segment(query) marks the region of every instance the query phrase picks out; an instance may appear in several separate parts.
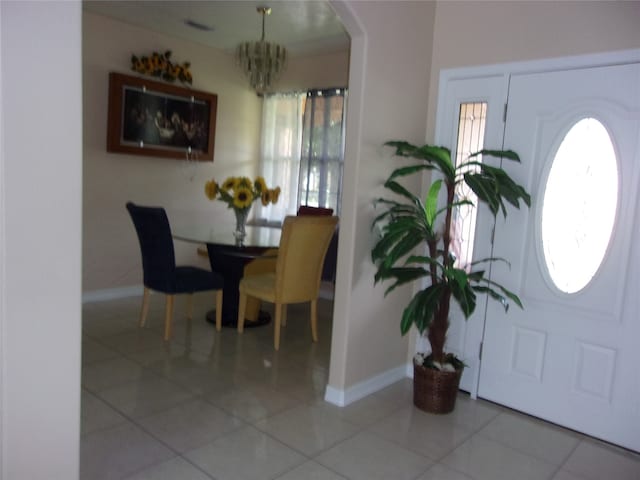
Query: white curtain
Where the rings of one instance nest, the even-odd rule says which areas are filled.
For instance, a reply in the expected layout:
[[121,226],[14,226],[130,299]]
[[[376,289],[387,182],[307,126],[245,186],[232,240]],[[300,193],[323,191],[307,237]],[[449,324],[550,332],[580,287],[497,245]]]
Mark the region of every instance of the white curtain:
[[281,222],[286,215],[295,215],[297,209],[298,187],[302,134],[302,125],[304,104],[306,92],[301,93],[271,94],[264,97],[263,104],[260,172],[264,177],[269,188],[281,187],[281,191],[278,203],[263,207],[258,202],[257,219],[271,223]]

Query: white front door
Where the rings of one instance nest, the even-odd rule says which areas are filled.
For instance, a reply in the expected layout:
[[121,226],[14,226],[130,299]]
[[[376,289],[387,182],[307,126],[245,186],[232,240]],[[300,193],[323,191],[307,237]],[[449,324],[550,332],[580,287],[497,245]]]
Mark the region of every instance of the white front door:
[[[496,263],[491,276],[519,295],[525,309],[512,305],[507,314],[497,302],[488,302],[478,394],[482,397],[640,452],[640,217],[638,205],[640,161],[640,65],[632,64],[532,74],[511,75],[504,147],[517,151],[523,163],[506,162],[505,169],[532,194],[532,208],[519,211],[511,208],[506,220],[499,214],[496,225],[494,255],[511,261],[511,268]],[[595,166],[606,168],[596,175],[596,182],[585,191],[583,187],[590,172],[583,165],[591,155]],[[604,238],[603,260],[596,247],[584,247],[595,235]],[[586,118],[594,128],[580,141],[578,123]],[[592,142],[602,130],[611,143],[602,147]],[[610,212],[599,212],[608,195],[614,195]],[[575,169],[575,175],[559,173],[563,166]],[[585,230],[574,232],[567,225],[581,224]],[[479,215],[478,223],[491,222],[490,217]],[[613,160],[606,155],[607,147],[613,151]],[[613,184],[603,172],[613,173]],[[574,150],[567,147],[573,140]],[[543,229],[543,210],[546,221]]]

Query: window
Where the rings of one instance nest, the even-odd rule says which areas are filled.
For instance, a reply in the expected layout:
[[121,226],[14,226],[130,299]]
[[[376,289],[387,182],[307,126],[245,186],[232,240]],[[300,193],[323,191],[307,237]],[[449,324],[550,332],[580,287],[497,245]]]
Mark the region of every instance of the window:
[[610,241],[617,209],[618,187],[617,159],[609,133],[602,123],[593,118],[583,118],[572,126],[564,138],[553,158],[544,191],[541,223],[541,230],[545,260],[550,277],[557,288],[566,293],[576,293],[587,286],[598,270],[604,258]]
[[[484,143],[484,135],[486,123],[487,102],[476,102],[460,104],[458,127],[458,135],[455,162],[456,166],[467,160],[470,154],[482,150]],[[471,205],[462,205],[455,210],[455,216],[452,225],[453,231],[451,237],[453,241],[452,250],[456,256],[456,267],[465,268],[472,262],[476,221],[476,208]],[[456,196],[459,201],[465,199],[471,201],[473,205],[477,205],[477,198],[473,191],[463,181],[456,186]],[[476,157],[476,161],[481,161],[481,157]]]
[[327,89],[308,92],[304,110],[302,145],[300,165],[298,204],[327,208],[331,208],[339,215],[342,184],[342,178],[344,154],[344,123],[345,89]]

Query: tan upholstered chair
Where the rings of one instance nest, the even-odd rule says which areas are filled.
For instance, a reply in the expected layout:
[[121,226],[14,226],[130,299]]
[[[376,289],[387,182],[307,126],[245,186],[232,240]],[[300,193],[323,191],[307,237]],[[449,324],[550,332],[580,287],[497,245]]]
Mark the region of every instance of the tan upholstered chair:
[[280,340],[280,328],[283,321],[283,306],[292,303],[310,302],[311,312],[311,328],[313,342],[317,341],[317,305],[323,264],[325,255],[339,218],[332,216],[287,216],[284,221],[275,271],[244,277],[239,284],[240,295],[238,317],[238,332],[243,333],[247,298],[251,296],[275,304],[274,337],[274,348],[278,351]]
[[[275,271],[277,253],[278,249],[270,249],[265,251],[263,256],[255,259],[245,265],[244,269],[243,276],[247,276],[261,274]],[[302,205],[298,207],[297,216],[331,216],[334,210],[330,208],[317,207]],[[245,312],[245,318],[251,321],[256,321],[258,318],[261,304],[260,300],[254,297],[248,297]],[[286,319],[286,307],[283,311],[283,320]],[[333,236],[332,242],[337,242],[337,237]],[[337,248],[337,243],[332,247]],[[285,321],[283,321],[282,326],[285,326]]]

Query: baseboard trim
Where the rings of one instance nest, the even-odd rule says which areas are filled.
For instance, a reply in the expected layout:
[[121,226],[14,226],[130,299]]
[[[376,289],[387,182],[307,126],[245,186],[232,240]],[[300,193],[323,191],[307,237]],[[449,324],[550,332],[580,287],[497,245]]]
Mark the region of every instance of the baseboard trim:
[[405,376],[408,378],[409,378],[413,379],[414,375],[414,373],[413,362],[410,362],[406,364],[406,372]]
[[382,389],[406,377],[407,377],[408,367],[404,365],[399,367],[389,370],[363,381],[343,390],[327,385],[325,392],[325,401],[332,404],[342,407],[346,406]]
[[82,298],[82,303],[88,303],[106,301],[136,296],[141,296],[143,293],[143,285],[136,285],[134,286],[97,290],[83,293]]

